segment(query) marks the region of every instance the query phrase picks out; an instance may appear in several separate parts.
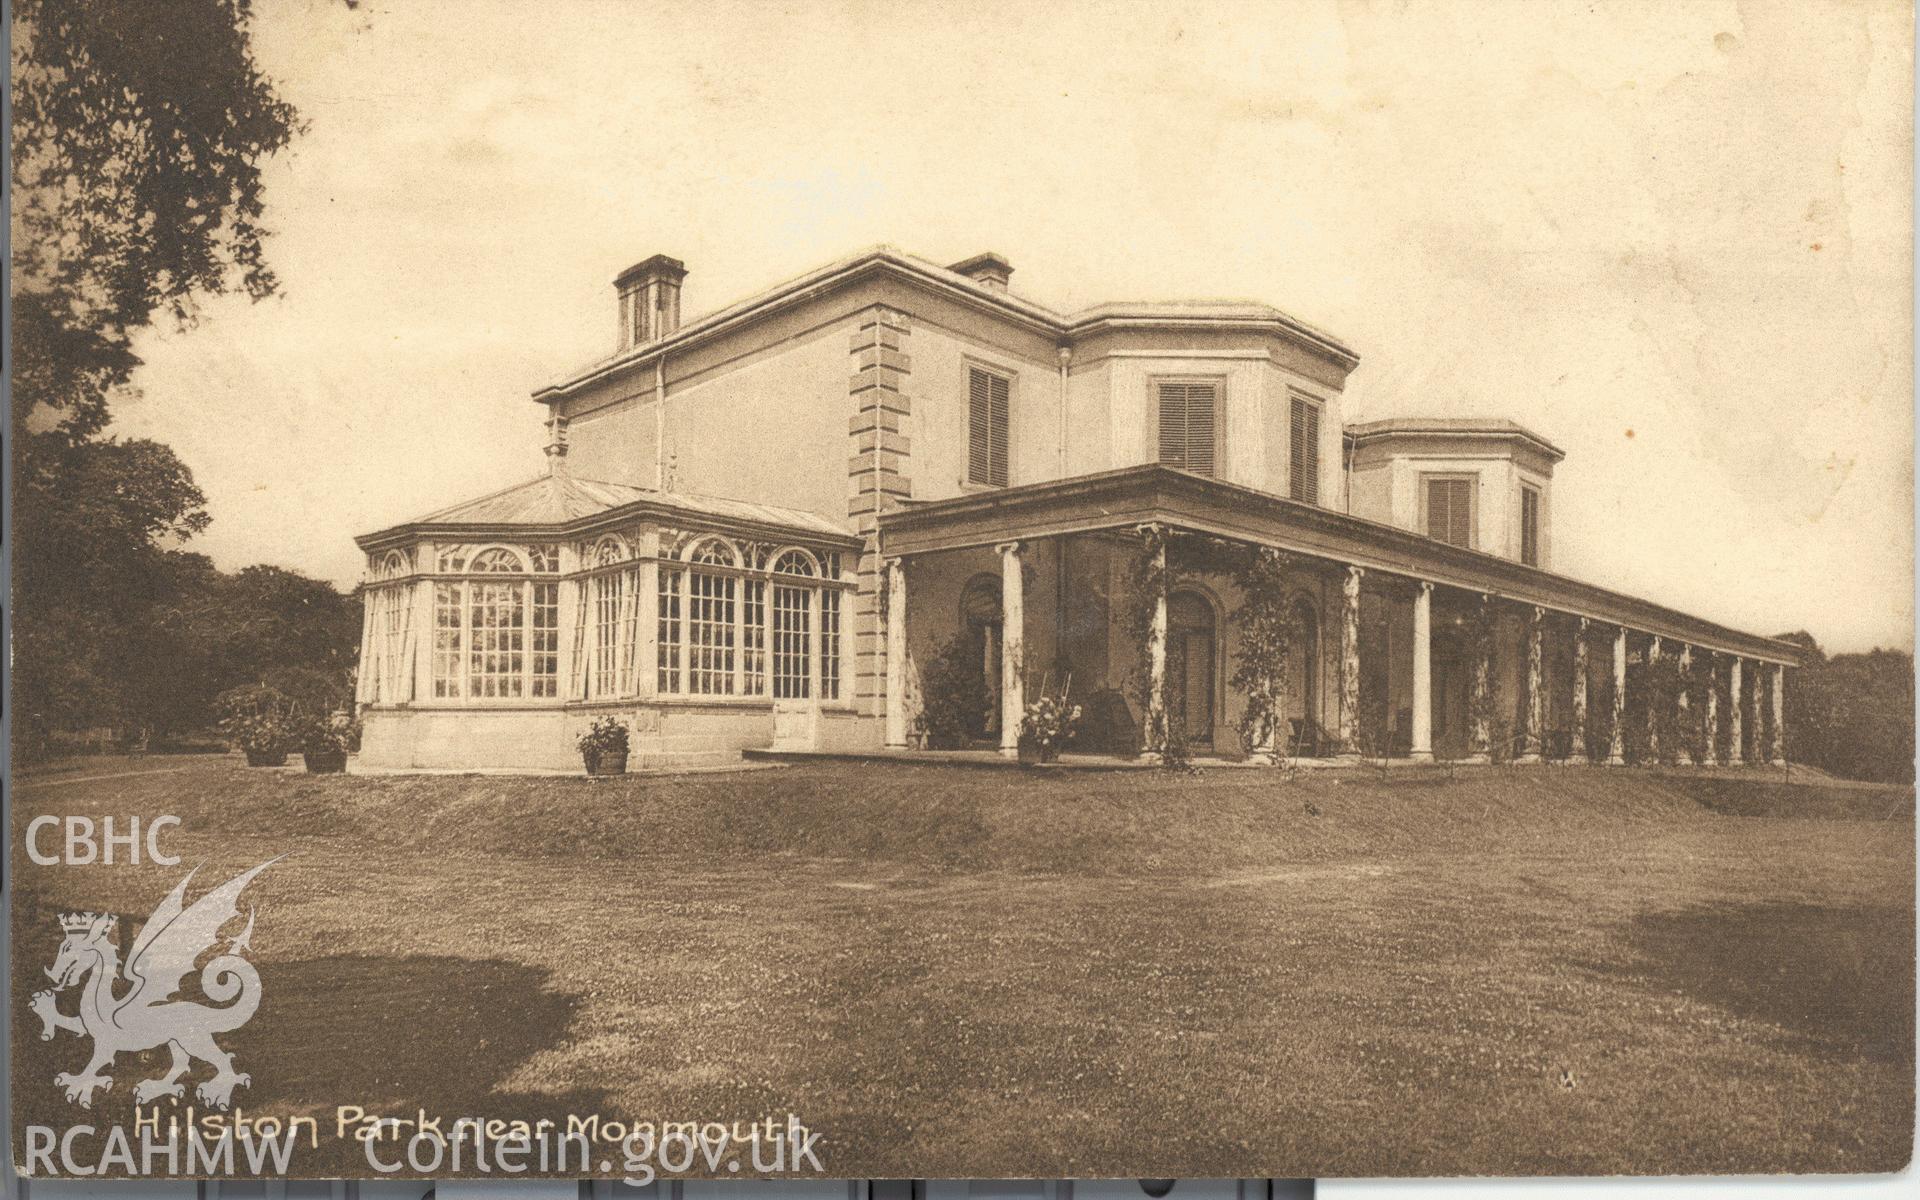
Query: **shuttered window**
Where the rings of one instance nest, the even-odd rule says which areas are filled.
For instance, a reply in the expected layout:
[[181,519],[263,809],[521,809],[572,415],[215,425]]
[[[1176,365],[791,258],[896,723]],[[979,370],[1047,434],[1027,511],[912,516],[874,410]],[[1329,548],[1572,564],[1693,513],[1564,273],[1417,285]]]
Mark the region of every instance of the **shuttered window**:
[[1540,494],[1535,488],[1523,487],[1521,513],[1521,560],[1525,565],[1539,566],[1539,540]]
[[1442,478],[1427,480],[1427,533],[1429,537],[1463,548],[1471,548],[1473,480],[1461,478]]
[[1291,499],[1314,504],[1318,503],[1320,424],[1320,409],[1318,405],[1299,397],[1292,397],[1291,402],[1289,482]]
[[1158,384],[1159,432],[1159,462],[1203,475],[1215,474],[1218,384],[1214,382],[1187,382],[1163,381]]
[[1008,378],[974,366],[970,371],[968,428],[969,440],[968,479],[970,483],[1001,487],[1008,485],[1008,445],[1010,382]]

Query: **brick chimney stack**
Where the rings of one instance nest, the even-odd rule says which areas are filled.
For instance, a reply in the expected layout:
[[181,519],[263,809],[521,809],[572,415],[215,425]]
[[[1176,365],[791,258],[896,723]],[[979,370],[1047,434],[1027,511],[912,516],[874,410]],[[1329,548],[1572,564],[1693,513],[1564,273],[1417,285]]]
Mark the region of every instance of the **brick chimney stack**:
[[624,350],[658,340],[675,332],[679,328],[681,284],[688,270],[681,261],[663,254],[657,254],[621,272],[614,282],[619,299],[619,349]]
[[1007,259],[995,252],[986,252],[951,265],[949,269],[968,278],[992,291],[1007,293],[1013,268]]

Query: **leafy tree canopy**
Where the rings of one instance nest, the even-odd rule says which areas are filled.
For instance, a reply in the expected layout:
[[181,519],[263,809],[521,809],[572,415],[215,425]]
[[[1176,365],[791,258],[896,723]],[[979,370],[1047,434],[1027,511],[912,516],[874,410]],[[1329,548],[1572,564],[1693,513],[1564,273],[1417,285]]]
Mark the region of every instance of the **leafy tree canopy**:
[[250,44],[251,0],[17,0],[13,7],[12,223],[17,362],[13,414],[16,437],[34,412],[51,413],[59,431],[71,438],[88,437],[106,427],[108,392],[126,381],[137,361],[128,347],[128,335],[163,309],[185,321],[197,296],[240,288],[256,299],[272,294],[277,282],[264,260],[260,164],[299,131],[298,117],[257,68]]

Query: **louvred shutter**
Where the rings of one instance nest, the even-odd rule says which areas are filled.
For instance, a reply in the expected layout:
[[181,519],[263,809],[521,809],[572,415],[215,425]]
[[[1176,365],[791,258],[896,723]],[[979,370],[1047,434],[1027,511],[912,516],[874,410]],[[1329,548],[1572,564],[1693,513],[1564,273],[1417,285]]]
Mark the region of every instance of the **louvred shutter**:
[[1318,503],[1320,414],[1316,405],[1296,397],[1291,403],[1290,438],[1290,495],[1293,499],[1310,503]]
[[968,480],[974,483],[989,483],[990,441],[990,387],[988,374],[977,369],[970,372],[968,431],[969,441]]

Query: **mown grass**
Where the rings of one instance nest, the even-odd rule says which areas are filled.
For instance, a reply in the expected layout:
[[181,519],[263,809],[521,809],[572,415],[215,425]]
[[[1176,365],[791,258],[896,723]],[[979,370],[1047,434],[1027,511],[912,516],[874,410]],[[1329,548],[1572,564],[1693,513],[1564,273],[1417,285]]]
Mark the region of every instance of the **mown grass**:
[[[843,1176],[1148,1176],[1895,1170],[1906,1160],[1913,1122],[1913,805],[1910,793],[1560,769],[1437,776],[1011,773],[903,766],[819,766],[673,779],[309,778],[212,760],[167,773],[25,786],[14,829],[37,812],[179,814],[178,851],[208,879],[292,850],[254,885],[266,1004],[230,1046],[257,1081],[243,1096],[250,1111],[331,1111],[334,1104],[527,1117],[578,1112],[724,1121],[792,1110],[824,1134],[828,1169]],[[51,955],[60,907],[149,909],[180,869],[35,868],[16,855],[16,991]],[[16,1111],[65,1113],[43,1078],[75,1067],[72,1039],[43,1045],[16,1028]],[[145,1073],[123,1063],[110,1107]]]

